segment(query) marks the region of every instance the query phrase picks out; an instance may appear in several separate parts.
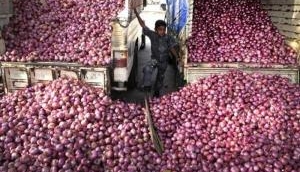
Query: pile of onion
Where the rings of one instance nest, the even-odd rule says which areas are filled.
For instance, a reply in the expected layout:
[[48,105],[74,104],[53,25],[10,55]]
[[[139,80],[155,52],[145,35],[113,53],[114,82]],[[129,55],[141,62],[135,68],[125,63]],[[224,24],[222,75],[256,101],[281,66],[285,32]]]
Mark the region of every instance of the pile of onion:
[[299,85],[293,84],[286,78],[275,75],[249,74],[238,71],[231,71],[226,74],[212,76],[188,85],[177,92],[158,98],[150,99],[151,111],[154,123],[164,145],[164,151],[162,155],[157,154],[151,141],[143,109],[140,105],[111,100],[101,89],[94,88],[77,80],[62,78],[47,84],[41,84],[4,96],[0,101],[0,171],[74,171],[95,172],[108,171],[117,172],[121,171],[132,172],[158,172],[166,170],[177,172],[185,171],[190,172],[198,171],[209,172],[254,172],[258,171],[275,172],[285,171],[296,172],[300,170],[300,89]]
[[234,0],[225,0],[221,1],[209,0],[200,0],[194,2],[194,11],[193,18],[192,35],[186,44],[188,44],[189,56],[188,58],[189,62],[241,62],[267,64],[297,64],[297,54],[292,48],[285,44],[284,37],[273,24],[267,13],[262,7],[260,0],[242,0],[238,1]]
[[110,23],[112,18],[116,17],[117,13],[121,11],[124,5],[124,0],[112,0],[108,1],[98,0],[45,0],[45,4],[40,3],[43,1],[33,0],[13,0],[14,14],[8,26],[4,28],[3,36],[6,42],[7,51],[4,55],[0,56],[0,61],[46,61],[75,62],[87,65],[94,65],[103,66],[110,63],[111,47],[111,28]]
[[59,79],[48,84],[39,84],[35,86],[3,97],[0,102],[0,171],[31,171],[54,172],[58,171],[63,172],[77,171],[92,172],[111,171],[115,172],[122,171],[134,172],[139,170],[144,171],[150,171],[154,169],[152,161],[158,157],[153,148],[148,132],[144,114],[141,106],[126,103],[118,101],[112,101],[102,90],[93,88],[77,80],[65,79]]
[[158,99],[153,99],[151,103],[151,109],[154,120],[165,147],[165,152],[161,158],[163,170],[180,171],[227,172],[253,172],[257,171],[276,172],[284,171],[295,172],[299,171],[300,167],[300,89],[299,85],[290,83],[288,79],[277,76],[257,74],[248,74],[238,71],[232,71],[226,74],[212,76],[189,85],[177,92],[162,97]]

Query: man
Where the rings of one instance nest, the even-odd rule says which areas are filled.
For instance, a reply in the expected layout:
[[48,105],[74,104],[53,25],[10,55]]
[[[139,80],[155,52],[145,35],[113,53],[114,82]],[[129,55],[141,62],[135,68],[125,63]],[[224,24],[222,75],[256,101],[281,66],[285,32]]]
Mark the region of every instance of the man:
[[169,35],[166,34],[166,28],[167,26],[165,21],[161,20],[157,20],[155,23],[155,27],[154,31],[149,29],[145,24],[143,20],[140,17],[135,8],[134,10],[135,14],[139,22],[139,23],[143,29],[143,34],[149,37],[149,38],[151,42],[151,60],[143,69],[144,76],[143,79],[143,86],[145,90],[150,91],[151,89],[151,82],[152,74],[155,68],[159,69],[158,70],[156,79],[154,87],[154,95],[155,97],[159,97],[160,91],[163,87],[164,75],[167,68],[169,56],[169,52],[171,52],[173,56],[177,59],[178,59],[178,55],[174,47],[177,45],[174,38]]

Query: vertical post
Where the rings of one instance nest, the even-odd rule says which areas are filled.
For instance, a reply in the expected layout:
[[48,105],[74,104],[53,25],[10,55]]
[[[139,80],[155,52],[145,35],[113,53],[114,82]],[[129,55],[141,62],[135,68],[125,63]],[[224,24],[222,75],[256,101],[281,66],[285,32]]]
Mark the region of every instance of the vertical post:
[[3,38],[2,37],[2,31],[0,28],[0,55],[3,55],[6,51],[5,42]]

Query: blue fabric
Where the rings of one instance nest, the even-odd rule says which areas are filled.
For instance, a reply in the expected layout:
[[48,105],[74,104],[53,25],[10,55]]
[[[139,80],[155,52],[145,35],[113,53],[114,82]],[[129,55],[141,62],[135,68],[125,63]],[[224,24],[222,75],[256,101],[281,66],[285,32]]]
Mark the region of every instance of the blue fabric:
[[189,9],[188,4],[188,0],[167,0],[168,11],[167,12],[168,28],[172,30],[174,32],[178,33],[183,29],[187,22],[188,18],[188,13]]

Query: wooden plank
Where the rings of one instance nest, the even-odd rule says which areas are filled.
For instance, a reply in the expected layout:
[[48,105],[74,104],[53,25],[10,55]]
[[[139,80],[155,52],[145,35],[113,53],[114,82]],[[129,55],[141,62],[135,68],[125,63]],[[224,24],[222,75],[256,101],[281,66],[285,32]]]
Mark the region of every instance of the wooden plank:
[[83,67],[79,69],[80,73],[80,79],[91,85],[95,86],[99,86],[99,87],[103,88],[106,93],[110,93],[110,88],[109,69],[104,67],[102,68],[93,68]]
[[268,11],[269,16],[274,17],[288,18],[299,19],[300,19],[300,13],[298,12],[291,12],[275,11]]
[[286,37],[289,38],[296,39],[300,39],[300,34],[298,33],[291,32],[282,30],[280,30],[280,33]]
[[197,81],[198,79],[203,78],[210,76],[214,74],[219,74],[226,73],[231,70],[233,69],[237,69],[247,73],[259,73],[275,75],[279,75],[283,77],[289,78],[292,83],[299,83],[299,69],[280,69],[264,68],[260,68],[259,70],[256,68],[215,68],[195,67],[187,67],[185,70],[185,78],[188,84],[189,83],[193,83]]
[[287,4],[291,5],[300,4],[300,0],[262,0],[262,2],[261,0],[262,4],[282,4],[287,5]]
[[270,11],[288,11],[299,12],[300,10],[300,5],[292,5],[294,6],[288,5],[265,5],[264,4],[263,9]]
[[26,69],[18,68],[7,68],[7,74],[9,75],[9,79],[14,79],[25,80],[29,77],[28,76]]
[[12,1],[10,0],[0,0],[0,14],[12,14]]
[[4,80],[3,79],[4,85],[5,93],[14,92],[15,90],[22,89],[28,86],[29,84],[29,76],[26,68],[8,67],[3,67],[2,70],[2,72]]
[[[1,37],[0,37],[0,55],[4,54],[6,52],[5,42],[4,39],[1,38]],[[1,34],[1,33],[0,33]],[[0,36],[1,36],[1,35]]]
[[275,26],[280,30],[292,32],[294,32],[298,34],[300,34],[300,26],[294,26],[286,24],[274,23]]
[[275,17],[271,17],[271,20],[276,23],[285,24],[293,25],[296,26],[300,26],[300,20],[296,19],[290,19]]
[[48,68],[49,69],[45,68],[37,68],[33,69],[32,73],[31,78],[34,82],[41,81],[50,81],[54,80],[54,69]]
[[146,120],[149,126],[149,128],[151,139],[157,152],[158,152],[161,156],[164,150],[163,145],[161,140],[155,129],[155,128],[151,115],[149,107],[148,97],[147,96],[144,98],[145,104],[145,110]]
[[60,77],[67,77],[77,79],[79,78],[79,73],[78,75],[79,71],[67,70],[60,70]]

